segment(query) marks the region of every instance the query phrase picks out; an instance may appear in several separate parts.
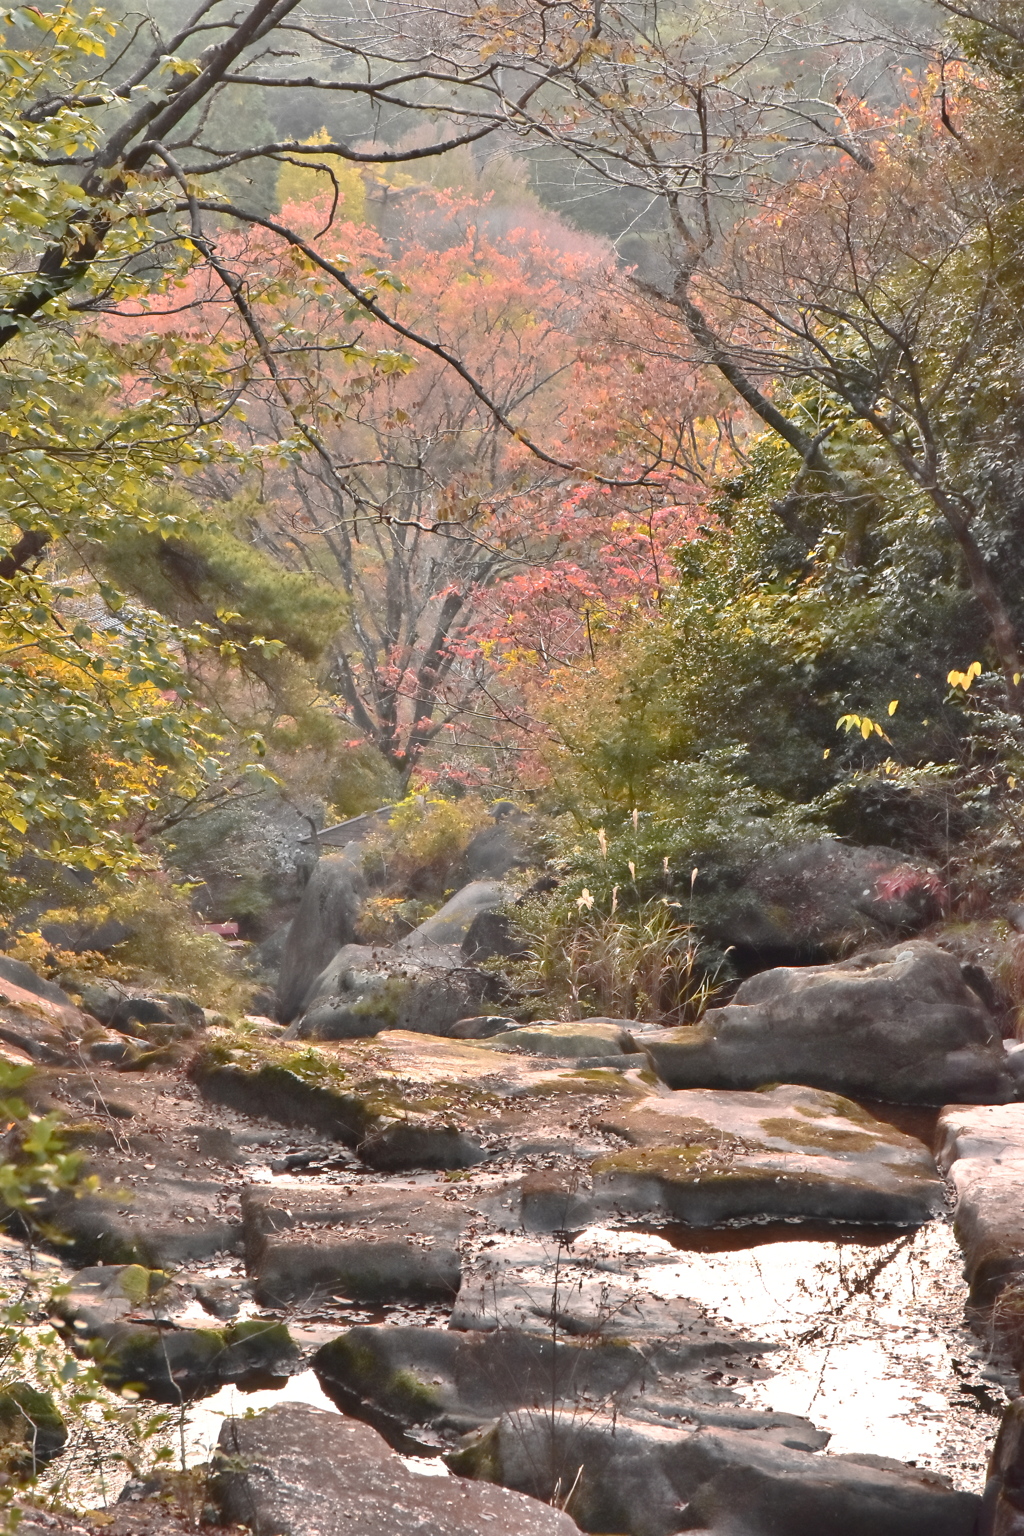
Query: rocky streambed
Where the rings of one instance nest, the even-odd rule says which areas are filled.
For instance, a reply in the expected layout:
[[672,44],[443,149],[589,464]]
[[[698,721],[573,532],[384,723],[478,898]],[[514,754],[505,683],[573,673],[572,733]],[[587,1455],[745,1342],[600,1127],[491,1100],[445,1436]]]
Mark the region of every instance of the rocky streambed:
[[[168,1406],[184,1461],[213,1463],[196,1518],[299,1536],[386,1531],[591,1533],[839,1536],[1008,1536],[1024,1520],[1017,1424],[1024,1345],[1024,1103],[1017,1102],[1016,1063],[954,960],[925,942],[913,942],[856,961],[758,977],[700,1027],[674,1032],[607,1019],[493,1030],[485,1015],[457,1022],[448,1035],[385,1028],[369,1038],[318,1040],[259,1018],[231,1031],[199,1022],[140,1024],[132,1040],[22,978],[3,981],[4,1051],[37,1067],[31,1090],[37,1110],[61,1109],[101,1188],[52,1196],[40,1213],[64,1242],[50,1246],[69,1282],[54,1314],[76,1351],[99,1358],[109,1387]],[[124,1530],[179,1529],[147,1485],[129,1482],[112,1517]],[[11,1244],[4,1259],[15,1271],[29,1256]],[[83,1470],[79,1504],[97,1501]],[[759,1050],[772,1069],[754,1083]]]

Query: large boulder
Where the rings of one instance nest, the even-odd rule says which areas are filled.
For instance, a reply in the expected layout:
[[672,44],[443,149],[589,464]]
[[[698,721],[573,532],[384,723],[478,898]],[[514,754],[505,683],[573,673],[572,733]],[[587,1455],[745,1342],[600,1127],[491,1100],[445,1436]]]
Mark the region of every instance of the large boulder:
[[362,1038],[388,1030],[405,1030],[442,1036],[457,1020],[477,1012],[494,989],[493,979],[463,962],[460,951],[453,946],[422,945],[414,950],[349,944],[339,950],[310,986],[302,1014],[289,1029],[289,1038],[333,1040]]
[[529,817],[508,801],[499,801],[490,809],[496,823],[477,832],[467,847],[465,861],[472,880],[502,880],[513,868],[530,863],[528,844],[530,825]]
[[850,846],[828,837],[773,853],[735,877],[734,890],[717,892],[709,918],[701,923],[711,939],[762,956],[774,955],[812,959],[841,954],[855,943],[876,942],[915,932],[939,915],[943,884],[932,866],[890,848]]
[[996,1025],[974,990],[966,984],[957,960],[925,941],[911,941],[890,949],[871,951],[832,965],[771,969],[744,982],[730,1005],[709,1011],[702,1023],[643,1041],[654,1068],[670,1087],[748,1089],[774,1082],[800,1083],[854,1096],[909,1104],[1004,1103],[1016,1097],[1016,1087]]
[[[542,1147],[545,1155],[570,1152],[595,1108],[606,1110],[612,1101],[649,1097],[654,1090],[634,1070],[580,1069],[579,1065],[486,1050],[481,1043],[399,1031],[386,1031],[368,1041],[339,1042],[321,1047],[211,1032],[189,1070],[204,1099],[293,1126],[306,1126],[357,1148],[391,1123],[401,1121],[411,1133],[404,1147],[396,1132],[384,1140],[388,1156],[412,1154],[421,1132],[440,1130],[448,1151],[458,1151],[461,1164],[470,1138],[501,1155],[521,1155],[515,1147]],[[617,1144],[610,1134],[587,1148],[590,1159]],[[454,1123],[466,1138],[453,1148],[450,1128]],[[627,1069],[635,1058],[618,1058]],[[453,1184],[449,1197],[464,1184]]]
[[5,990],[5,995],[20,999],[19,994],[27,993],[59,1007],[73,1008],[72,1000],[56,983],[48,981],[41,977],[25,963],[7,955],[0,955],[0,982],[8,983],[18,990],[12,994]]
[[508,893],[505,886],[498,880],[475,880],[458,891],[432,916],[397,943],[396,948],[413,950],[451,945],[462,945],[475,919],[481,914],[494,912],[506,900]]
[[1017,1398],[1006,1409],[990,1460],[977,1536],[1024,1536],[1024,1398]]
[[682,1301],[648,1310],[641,1320],[655,1326],[634,1338],[628,1310],[605,1334],[584,1331],[587,1314],[603,1316],[626,1292],[617,1288],[605,1307],[593,1293],[571,1313],[572,1297],[557,1272],[547,1294],[546,1321],[542,1309],[519,1328],[505,1297],[498,1301],[499,1327],[469,1327],[356,1326],[320,1347],[312,1361],[323,1392],[343,1410],[372,1421],[399,1449],[416,1450],[457,1443],[458,1434],[483,1429],[503,1414],[517,1415],[543,1404],[550,1412],[587,1415],[601,1404],[654,1424],[679,1419],[753,1431],[772,1425],[782,1443],[820,1451],[829,1436],[798,1415],[765,1413],[748,1407],[723,1379],[727,1371],[732,1384],[764,1373],[756,1360],[764,1347],[711,1326],[695,1306]]
[[278,1018],[283,1023],[290,1023],[303,1009],[319,976],[338,950],[353,943],[364,891],[359,844],[353,844],[342,853],[319,860],[310,878],[284,944],[278,981]]
[[259,1536],[423,1536],[478,1536],[485,1528],[499,1536],[574,1536],[578,1528],[567,1515],[522,1495],[460,1479],[418,1476],[369,1425],[298,1403],[278,1405],[253,1418],[226,1420],[219,1438],[219,1469],[211,1490],[222,1521],[242,1523]]
[[973,1536],[980,1502],[976,1495],[956,1491],[943,1476],[879,1456],[820,1456],[786,1445],[784,1431],[750,1429],[741,1432],[709,1427],[679,1428],[647,1424],[616,1415],[558,1412],[543,1408],[506,1415],[475,1444],[450,1460],[458,1470],[489,1478],[542,1499],[553,1498],[559,1489],[574,1489],[568,1505],[584,1529],[636,1536],[675,1536],[681,1527],[708,1536],[865,1536]]
[[921,1142],[868,1115],[851,1101],[810,1088],[786,1086],[759,1092],[692,1090],[654,1098],[610,1112],[601,1123],[630,1141],[632,1149],[596,1160],[594,1167],[594,1202],[617,1213],[665,1216],[696,1226],[713,1226],[725,1221],[814,1219],[882,1224],[920,1224],[945,1211],[944,1189],[932,1159]]

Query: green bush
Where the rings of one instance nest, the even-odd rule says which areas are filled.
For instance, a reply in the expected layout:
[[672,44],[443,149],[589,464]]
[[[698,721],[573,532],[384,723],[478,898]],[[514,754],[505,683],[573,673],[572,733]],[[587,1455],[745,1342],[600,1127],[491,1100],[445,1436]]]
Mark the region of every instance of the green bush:
[[366,840],[363,867],[389,894],[440,899],[463,883],[465,874],[464,855],[474,833],[491,823],[484,801],[471,794],[455,801],[422,794],[412,794],[397,804],[386,825]]
[[[33,931],[20,933],[8,951],[46,974],[60,975],[69,987],[103,976],[135,985],[187,993],[203,1006],[229,1013],[245,1011],[252,989],[233,950],[229,950],[218,935],[204,933],[190,906],[188,887],[173,885],[166,877],[143,873],[122,887],[94,887],[75,908],[52,909],[41,914]],[[55,949],[38,930],[51,924],[101,924],[112,918],[130,930],[130,936],[107,953],[76,953]]]

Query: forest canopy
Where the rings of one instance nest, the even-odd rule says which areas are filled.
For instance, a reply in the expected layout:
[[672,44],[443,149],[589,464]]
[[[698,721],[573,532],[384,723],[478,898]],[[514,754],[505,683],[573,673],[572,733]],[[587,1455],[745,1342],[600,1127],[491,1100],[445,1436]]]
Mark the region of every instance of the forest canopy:
[[751,850],[822,832],[939,857],[964,892],[1019,879],[1024,686],[1021,286],[1024,12],[1008,0],[842,9],[686,4],[335,7],[314,17],[299,0],[259,0],[238,10],[218,2],[146,12],[59,7],[6,10],[0,52],[2,263],[0,270],[0,853],[6,919],[171,867],[233,806],[279,794],[317,826],[420,792],[509,798],[542,811],[565,881],[560,901],[649,902]]

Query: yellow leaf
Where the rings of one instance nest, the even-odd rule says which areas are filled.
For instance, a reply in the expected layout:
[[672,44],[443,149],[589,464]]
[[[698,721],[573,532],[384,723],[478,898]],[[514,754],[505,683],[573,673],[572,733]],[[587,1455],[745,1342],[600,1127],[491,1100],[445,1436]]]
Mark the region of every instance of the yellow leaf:
[[890,717],[894,715],[898,706],[898,699],[893,699],[888,706],[888,713]]
[[823,752],[823,758],[825,759],[829,758],[830,754],[830,748],[826,748]]
[[1010,775],[1007,779],[1007,785],[1012,790],[1016,788],[1017,783],[1016,776]]

